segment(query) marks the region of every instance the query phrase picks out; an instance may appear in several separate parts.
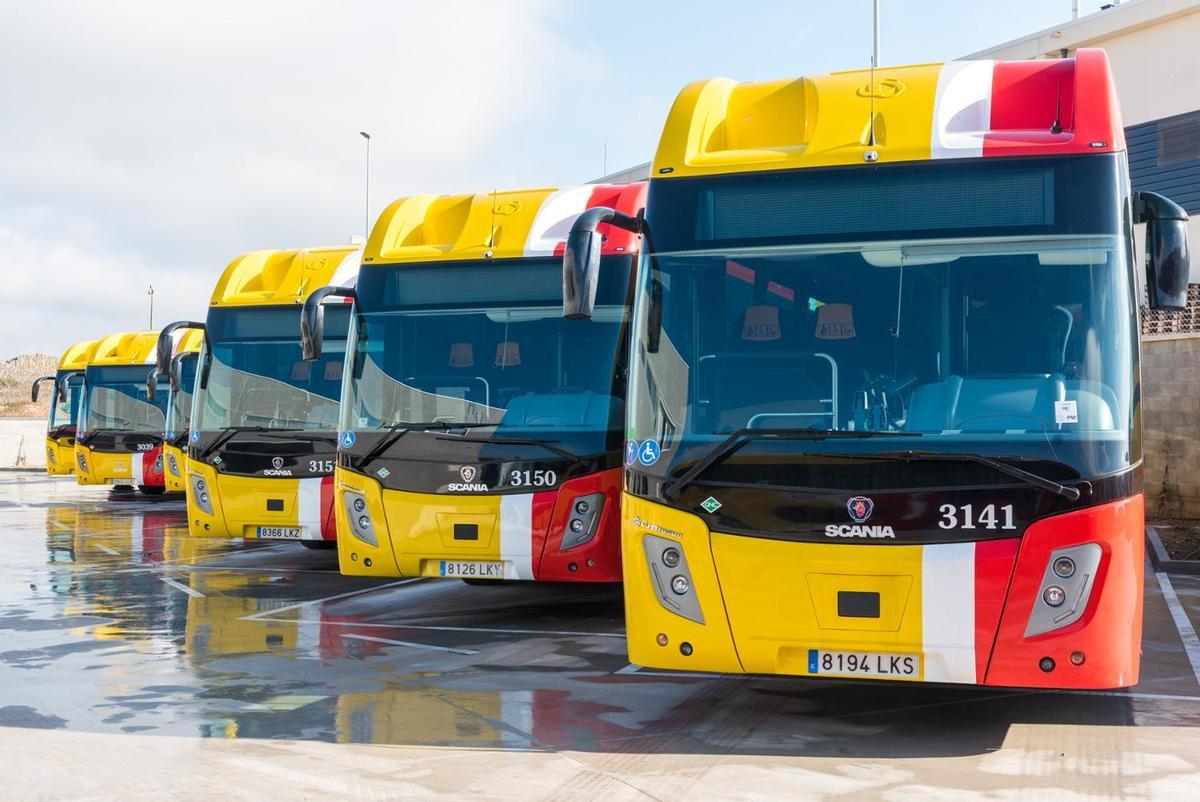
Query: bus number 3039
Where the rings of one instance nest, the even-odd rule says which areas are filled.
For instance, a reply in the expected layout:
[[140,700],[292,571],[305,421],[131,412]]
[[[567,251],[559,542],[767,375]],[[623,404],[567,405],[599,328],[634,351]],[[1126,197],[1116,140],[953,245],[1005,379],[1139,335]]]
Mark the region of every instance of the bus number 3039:
[[939,527],[945,529],[963,529],[968,530],[977,529],[996,530],[994,529],[1010,530],[1017,529],[1014,522],[1013,505],[1005,505],[998,508],[993,504],[985,505],[976,516],[973,504],[959,506],[944,503],[939,509],[940,516]]

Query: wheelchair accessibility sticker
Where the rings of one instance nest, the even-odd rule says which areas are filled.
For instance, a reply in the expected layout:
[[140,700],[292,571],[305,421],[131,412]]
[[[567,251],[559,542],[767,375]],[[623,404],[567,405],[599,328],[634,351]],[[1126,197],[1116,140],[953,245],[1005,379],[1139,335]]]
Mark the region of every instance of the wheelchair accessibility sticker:
[[355,433],[351,431],[347,431],[342,435],[341,442],[341,446],[344,448],[350,448],[356,443],[356,437]]
[[651,439],[647,439],[642,442],[637,453],[638,460],[642,465],[649,466],[653,465],[659,460],[660,454],[660,446],[657,440]]

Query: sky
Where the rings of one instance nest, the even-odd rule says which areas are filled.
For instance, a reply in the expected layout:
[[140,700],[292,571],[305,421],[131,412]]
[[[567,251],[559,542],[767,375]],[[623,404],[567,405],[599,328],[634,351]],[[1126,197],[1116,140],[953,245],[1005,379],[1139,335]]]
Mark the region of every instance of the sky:
[[[393,199],[406,195],[576,184],[651,159],[662,123],[677,92],[690,81],[721,75],[750,81],[865,67],[871,52],[871,0],[742,0],[736,3],[701,0],[490,0],[311,2],[307,0],[59,0],[55,2],[0,1],[0,244],[0,360],[31,351],[58,354],[74,341],[148,327],[150,284],[154,287],[154,325],[203,316],[216,279],[233,258],[247,250],[341,244],[364,232],[365,144],[358,131],[371,133],[370,221]],[[882,0],[881,59],[886,65],[946,60],[1068,20],[1071,0]],[[1081,14],[1099,10],[1100,1],[1081,0]]]

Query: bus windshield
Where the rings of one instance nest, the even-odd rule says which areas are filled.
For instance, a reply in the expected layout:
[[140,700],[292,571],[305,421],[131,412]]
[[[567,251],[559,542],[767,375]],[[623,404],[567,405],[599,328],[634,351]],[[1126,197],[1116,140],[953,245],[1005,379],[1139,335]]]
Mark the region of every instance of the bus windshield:
[[620,345],[627,323],[630,256],[604,258],[595,314],[591,320],[565,320],[562,316],[562,261],[554,258],[407,267],[375,267],[360,274],[358,292],[360,311],[353,336],[354,362],[341,424],[345,431],[373,431],[422,424],[443,428],[472,427],[472,437],[543,440],[579,456],[601,454],[619,444],[624,411],[615,365],[625,357]]
[[95,433],[104,430],[148,434],[162,436],[165,424],[166,392],[158,392],[154,401],[147,399],[146,380],[151,368],[147,365],[122,365],[118,366],[89,366],[85,375],[86,397],[80,412],[82,433]]
[[170,391],[167,422],[167,438],[173,439],[188,432],[190,426],[192,399],[198,361],[197,356],[189,356],[180,360],[178,367],[179,373],[179,389]]
[[[970,209],[987,235],[895,238],[905,216],[953,219],[952,210],[888,210],[886,185],[873,196],[891,236],[875,238],[861,229],[854,240],[818,242],[810,229],[788,243],[756,244],[748,235],[779,209],[727,222],[738,243],[659,252],[641,273],[629,404],[630,437],[660,441],[662,457],[634,469],[663,477],[676,475],[735,432],[776,429],[855,433],[853,437],[748,438],[744,447],[705,473],[705,479],[733,481],[752,462],[772,461],[779,467],[771,483],[846,487],[846,465],[824,472],[779,465],[782,455],[864,456],[911,451],[936,451],[1046,461],[1059,479],[1098,476],[1126,468],[1139,458],[1133,427],[1137,375],[1136,318],[1127,231],[1122,227],[1118,192],[1109,188],[1107,215],[1089,220],[1094,231],[1073,234],[1054,204],[1070,200],[1051,172],[1038,189],[1058,198],[1038,199],[1042,218],[1014,221],[1011,234],[998,231],[1009,221]],[[980,471],[957,472],[940,464],[893,477],[895,482],[978,480]],[[661,295],[662,328],[656,343],[648,330],[651,299]]]
[[81,399],[82,385],[82,375],[77,373],[67,380],[67,393],[64,398],[57,392],[58,383],[67,372],[60,371],[56,379],[56,385],[53,389],[56,400],[52,406],[48,420],[48,428],[52,430],[61,427],[73,425],[76,419]]
[[329,432],[336,428],[349,306],[328,305],[325,318],[324,357],[315,363],[303,360],[299,336],[301,307],[289,307],[265,307],[210,310],[207,323],[211,347],[205,350],[204,365],[197,388],[192,419],[198,432],[235,428],[279,428]]

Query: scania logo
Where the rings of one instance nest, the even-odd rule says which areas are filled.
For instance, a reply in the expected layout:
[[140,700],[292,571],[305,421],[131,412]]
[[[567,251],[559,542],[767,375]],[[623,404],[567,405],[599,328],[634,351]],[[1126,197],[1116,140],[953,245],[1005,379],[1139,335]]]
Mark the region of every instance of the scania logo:
[[874,504],[871,498],[863,496],[856,496],[851,498],[847,502],[847,509],[850,516],[855,523],[862,523],[869,519],[874,509]]
[[284,464],[284,459],[280,457],[276,457],[272,459],[272,466],[277,470],[282,468]]
[[459,473],[464,483],[472,483],[477,475],[477,468],[474,466],[461,466]]

